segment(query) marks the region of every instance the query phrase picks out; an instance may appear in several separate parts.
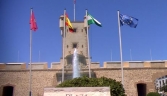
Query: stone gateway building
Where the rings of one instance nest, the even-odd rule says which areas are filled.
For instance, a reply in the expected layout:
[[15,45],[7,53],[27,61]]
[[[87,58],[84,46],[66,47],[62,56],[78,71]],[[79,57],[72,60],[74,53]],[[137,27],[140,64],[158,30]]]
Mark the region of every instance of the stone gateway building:
[[[72,64],[73,54],[74,48],[76,48],[78,52],[79,63],[80,67],[80,71],[81,75],[89,75],[89,61],[90,63],[91,61],[90,68],[91,76],[94,77],[98,78],[103,76],[105,77],[114,79],[118,81],[121,81],[121,63],[120,61],[104,62],[102,67],[101,68],[99,62],[92,62],[90,57],[88,53],[88,45],[87,32],[86,28],[87,26],[86,20],[84,17],[84,21],[78,21],[72,22],[72,24],[74,28],[74,33],[69,32],[68,28],[64,26],[64,17],[60,15],[60,23],[59,25],[61,32],[63,44],[62,43],[63,47],[62,48],[66,51],[62,52],[62,57],[59,62],[52,62],[51,64],[51,68],[48,68],[48,63],[46,62],[42,62],[32,63],[32,85],[32,96],[43,96],[44,92],[44,88],[50,87],[54,87],[60,83],[62,82],[62,69],[64,69],[64,80],[71,79],[72,77]],[[125,61],[123,62],[124,86],[125,91],[127,95],[128,96],[146,96],[146,94],[150,92],[154,92],[160,90],[156,86],[157,83],[155,83],[157,79],[163,77],[167,75],[167,61],[163,60],[159,61],[129,61],[131,62]],[[30,74],[29,69],[30,69],[29,64],[23,63],[0,63],[0,96],[29,96],[29,86],[30,88],[29,79]]]

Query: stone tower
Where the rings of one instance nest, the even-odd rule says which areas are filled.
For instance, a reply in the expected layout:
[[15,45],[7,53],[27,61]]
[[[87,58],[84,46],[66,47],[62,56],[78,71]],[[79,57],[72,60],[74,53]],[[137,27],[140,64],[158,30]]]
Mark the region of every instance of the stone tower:
[[[64,67],[67,68],[73,68],[71,67],[72,65],[73,54],[75,47],[77,50],[79,59],[79,63],[82,68],[88,68],[88,62],[90,58],[87,57],[89,57],[88,54],[88,47],[87,32],[86,30],[87,24],[85,16],[83,21],[71,21],[74,31],[73,33],[69,31],[69,28],[67,26],[64,26],[64,17],[62,14],[60,17],[59,24],[59,26],[61,31],[62,39],[62,49],[64,46],[64,60],[65,58]],[[62,65],[63,58],[61,58],[60,62],[61,62]],[[65,27],[65,33],[64,31],[64,27]],[[63,57],[63,51],[62,53],[62,57]]]

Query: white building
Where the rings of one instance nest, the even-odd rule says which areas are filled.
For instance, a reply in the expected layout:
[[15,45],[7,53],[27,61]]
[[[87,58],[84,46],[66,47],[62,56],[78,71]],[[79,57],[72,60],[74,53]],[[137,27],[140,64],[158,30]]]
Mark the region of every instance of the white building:
[[158,88],[162,87],[167,84],[167,75],[164,76],[159,78],[158,77],[155,81],[155,85],[156,89],[160,89]]

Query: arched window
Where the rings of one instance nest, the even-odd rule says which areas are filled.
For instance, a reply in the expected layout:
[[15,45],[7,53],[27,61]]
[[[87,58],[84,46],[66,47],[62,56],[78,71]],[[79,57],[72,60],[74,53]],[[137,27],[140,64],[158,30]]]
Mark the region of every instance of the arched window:
[[77,43],[73,43],[73,48],[77,48]]
[[3,89],[3,95],[1,96],[13,96],[13,92],[14,88],[13,86],[4,86]]
[[137,84],[137,88],[138,96],[146,96],[146,84],[142,83],[138,83],[140,84]]
[[77,32],[77,28],[73,28],[74,32],[76,33]]

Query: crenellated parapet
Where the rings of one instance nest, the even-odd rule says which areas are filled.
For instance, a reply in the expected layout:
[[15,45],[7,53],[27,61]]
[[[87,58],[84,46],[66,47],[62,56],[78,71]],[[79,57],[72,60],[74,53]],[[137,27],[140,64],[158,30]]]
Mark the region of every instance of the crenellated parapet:
[[[22,63],[0,63],[0,70],[29,70],[30,66],[30,64]],[[39,62],[35,63],[31,63],[31,66],[32,70],[35,69],[48,69],[48,63],[46,62]]]
[[[167,67],[167,61],[165,60],[159,60],[157,61],[127,61],[123,62],[123,67],[126,68],[163,68]],[[110,61],[108,62],[104,62],[103,67],[104,68],[121,68],[121,62],[119,61]]]
[[[48,63],[46,62],[34,62],[32,63],[31,64],[31,68],[34,69],[48,69]],[[30,62],[28,65],[28,69],[30,69]]]
[[62,66],[60,62],[52,62],[51,65],[51,69],[62,69]]
[[[158,61],[124,61],[123,64],[123,68],[166,68],[167,66],[167,60],[160,60]],[[31,65],[26,63],[22,62],[24,63],[0,63],[0,70],[29,70],[30,66]],[[37,70],[48,69],[62,69],[62,64],[59,62],[52,62],[50,68],[48,67],[48,63],[46,62],[35,62],[31,63],[32,70],[39,69]],[[101,67],[100,68],[100,63],[98,62],[91,62],[91,66],[90,64],[91,69],[104,68],[102,69],[109,68],[121,68],[121,62],[119,61],[107,61],[109,62],[104,62],[103,66]],[[72,69],[72,65],[69,66],[65,65],[64,68],[67,69]],[[86,66],[82,67],[81,65],[82,70],[83,69],[87,69],[90,67]]]
[[25,70],[26,68],[26,63],[0,63],[0,70]]

